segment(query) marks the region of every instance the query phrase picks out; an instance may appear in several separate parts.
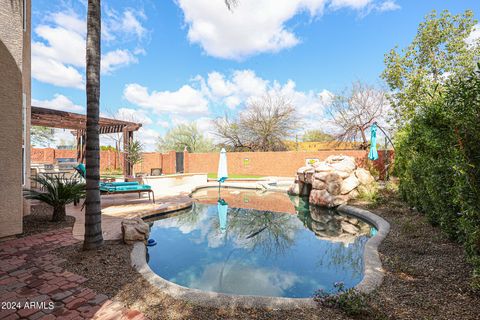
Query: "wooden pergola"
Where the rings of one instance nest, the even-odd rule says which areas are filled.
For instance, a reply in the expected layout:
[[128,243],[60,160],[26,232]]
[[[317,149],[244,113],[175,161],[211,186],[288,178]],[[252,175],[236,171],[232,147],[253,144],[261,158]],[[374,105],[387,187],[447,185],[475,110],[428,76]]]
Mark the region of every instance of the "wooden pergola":
[[[72,134],[76,135],[77,155],[77,162],[84,162],[86,134],[86,115],[50,109],[32,106],[31,109],[31,126],[43,126],[53,128],[67,129],[72,130]],[[100,134],[107,134],[122,133],[123,135],[124,150],[128,149],[129,145],[133,140],[133,132],[139,130],[142,125],[143,124],[101,117],[99,121],[99,128]],[[126,157],[124,157],[123,171],[124,175],[131,175],[132,171],[132,165],[128,162]]]

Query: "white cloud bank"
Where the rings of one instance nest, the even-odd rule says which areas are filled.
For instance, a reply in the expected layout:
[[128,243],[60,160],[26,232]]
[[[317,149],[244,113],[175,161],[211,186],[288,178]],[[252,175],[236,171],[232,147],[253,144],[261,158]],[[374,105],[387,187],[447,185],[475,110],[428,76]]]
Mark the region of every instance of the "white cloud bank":
[[247,57],[261,53],[276,52],[293,47],[302,41],[287,24],[294,17],[302,13],[308,13],[313,19],[320,16],[327,10],[351,9],[365,15],[374,10],[381,12],[396,10],[401,7],[393,0],[380,1],[372,0],[260,0],[241,1],[230,13],[226,8],[224,1],[198,0],[176,0],[184,15],[184,20],[188,30],[188,38],[191,43],[199,44],[207,54],[216,57],[228,59],[241,60]]
[[[85,69],[86,21],[86,17],[80,17],[74,12],[56,12],[48,16],[44,23],[40,24],[34,28],[34,39],[32,43],[32,77],[39,81],[61,87],[67,87],[81,89],[85,89],[85,81],[84,77]],[[103,34],[105,41],[114,40],[117,35],[134,35],[139,39],[143,37],[146,31],[139,20],[146,19],[142,12],[135,14],[132,9],[126,9],[121,16],[116,15],[108,16],[104,24],[105,28]],[[102,55],[102,73],[109,74],[118,69],[138,62],[136,54],[145,54],[142,48],[132,53],[127,49],[118,48]]]
[[83,106],[77,105],[73,102],[67,97],[61,94],[55,94],[53,99],[47,100],[42,100],[32,99],[32,105],[34,106],[53,109],[56,110],[71,112],[78,113],[84,113],[85,109]]
[[259,98],[267,94],[280,94],[290,101],[296,108],[300,116],[307,120],[304,128],[311,128],[318,125],[323,117],[325,108],[331,101],[333,94],[327,90],[298,90],[294,81],[290,80],[284,83],[274,80],[268,80],[258,76],[253,70],[236,70],[227,74],[214,71],[209,73],[205,76],[199,75],[195,76],[191,82],[182,86],[178,89],[173,91],[162,91],[152,90],[140,84],[134,83],[126,85],[123,92],[124,99],[133,104],[141,107],[143,111],[152,112],[159,117],[155,125],[160,129],[166,129],[181,123],[196,121],[201,131],[213,138],[211,121],[218,116],[222,116],[226,113],[234,114],[241,111],[251,99]]

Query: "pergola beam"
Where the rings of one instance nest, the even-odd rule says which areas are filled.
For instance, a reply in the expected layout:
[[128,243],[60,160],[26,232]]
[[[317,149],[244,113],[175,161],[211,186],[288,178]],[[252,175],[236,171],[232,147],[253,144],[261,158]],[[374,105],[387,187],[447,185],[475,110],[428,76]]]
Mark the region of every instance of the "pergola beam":
[[[86,115],[63,111],[32,106],[31,109],[31,126],[43,126],[53,128],[68,129],[72,130],[72,134],[76,136],[77,152],[77,162],[84,162],[85,152],[86,130]],[[139,130],[143,124],[126,121],[101,117],[99,120],[99,130],[100,134],[105,134],[122,133],[124,141],[124,150],[127,150],[129,145],[133,140],[133,132]],[[123,168],[124,175],[130,175],[133,171],[132,165],[128,162],[125,156]]]

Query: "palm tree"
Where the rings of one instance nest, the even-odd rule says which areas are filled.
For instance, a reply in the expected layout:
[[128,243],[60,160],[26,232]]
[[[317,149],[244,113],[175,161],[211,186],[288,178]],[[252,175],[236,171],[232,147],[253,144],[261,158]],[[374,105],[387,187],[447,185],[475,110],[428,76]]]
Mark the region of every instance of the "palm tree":
[[103,244],[103,239],[101,223],[101,207],[99,186],[100,176],[99,125],[100,74],[101,48],[101,0],[88,0],[87,32],[86,47],[86,87],[87,109],[86,148],[85,158],[86,160],[86,172],[85,231],[83,247],[86,250],[97,248]]
[[78,201],[85,196],[85,184],[80,182],[76,178],[68,179],[63,176],[39,176],[30,178],[40,185],[44,191],[40,191],[33,189],[24,189],[23,194],[26,199],[41,201],[49,205],[53,208],[53,213],[51,221],[55,222],[64,221],[66,217],[66,211],[65,209],[66,205]]

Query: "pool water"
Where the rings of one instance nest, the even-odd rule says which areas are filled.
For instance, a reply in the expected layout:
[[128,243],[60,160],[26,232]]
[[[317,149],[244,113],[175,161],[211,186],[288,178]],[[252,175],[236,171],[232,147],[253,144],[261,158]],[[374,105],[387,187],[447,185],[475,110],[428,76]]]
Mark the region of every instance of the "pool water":
[[368,224],[356,218],[338,214],[334,211],[309,206],[305,200],[282,193],[260,193],[253,191],[235,191],[223,188],[220,196],[222,200],[218,202],[218,189],[198,192],[194,197],[198,199],[193,208],[151,221],[151,238],[156,239],[157,245],[148,248],[147,260],[151,269],[161,277],[182,286],[208,291],[231,294],[300,298],[311,297],[317,289],[334,292],[334,282],[342,281],[346,288],[355,286],[363,277],[363,253],[365,244],[374,229]]

